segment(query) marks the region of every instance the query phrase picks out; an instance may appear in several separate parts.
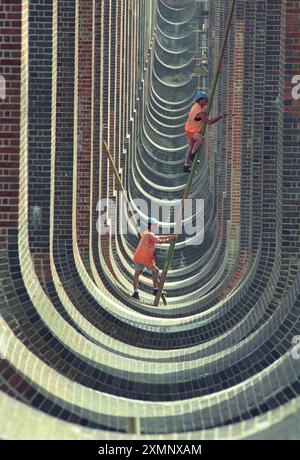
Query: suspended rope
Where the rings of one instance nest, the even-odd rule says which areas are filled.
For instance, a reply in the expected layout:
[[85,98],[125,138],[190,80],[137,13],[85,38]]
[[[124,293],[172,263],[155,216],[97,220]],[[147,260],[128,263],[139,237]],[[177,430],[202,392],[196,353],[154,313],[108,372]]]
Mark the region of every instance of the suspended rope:
[[[232,20],[236,3],[236,0],[232,0],[224,38],[217,65],[216,73],[210,94],[207,112],[207,116],[209,116],[211,110],[216,89],[218,82],[227,42],[232,22]],[[178,239],[178,234],[181,233],[182,225],[182,218],[184,211],[184,207],[185,201],[188,197],[190,192],[199,156],[204,146],[204,141],[201,147],[195,154],[188,179],[184,192],[182,200],[180,212],[176,219],[175,231]],[[170,265],[172,260],[177,239],[172,241],[168,249],[163,271],[160,280],[157,294],[154,301],[154,305],[158,307]],[[204,124],[202,136],[205,140],[206,129],[207,125]]]

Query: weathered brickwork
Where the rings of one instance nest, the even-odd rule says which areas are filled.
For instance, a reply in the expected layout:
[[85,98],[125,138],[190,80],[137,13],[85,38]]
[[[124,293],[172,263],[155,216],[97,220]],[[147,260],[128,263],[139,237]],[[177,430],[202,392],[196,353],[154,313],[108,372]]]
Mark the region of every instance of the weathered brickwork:
[[[165,287],[169,305],[153,307],[151,276],[146,272],[139,282],[143,303],[132,302],[133,252],[138,241],[135,233],[121,234],[119,187],[104,146],[106,141],[129,198],[158,203],[180,199],[188,176],[181,171],[187,144],[183,128],[200,81],[209,92],[216,72],[231,2],[191,0],[27,0],[11,2],[3,0],[0,5],[0,160],[0,430],[2,439],[99,439],[99,430],[104,430],[107,439],[128,439],[163,436],[167,439],[300,439],[300,365],[292,343],[300,335],[299,204],[300,87],[300,0],[237,0],[211,113],[212,117],[228,112],[228,118],[209,128],[190,196],[204,200],[204,241],[199,245],[177,244]],[[103,204],[107,204],[111,233],[104,235],[98,232]],[[159,247],[156,258],[160,269],[165,262],[166,247]]]

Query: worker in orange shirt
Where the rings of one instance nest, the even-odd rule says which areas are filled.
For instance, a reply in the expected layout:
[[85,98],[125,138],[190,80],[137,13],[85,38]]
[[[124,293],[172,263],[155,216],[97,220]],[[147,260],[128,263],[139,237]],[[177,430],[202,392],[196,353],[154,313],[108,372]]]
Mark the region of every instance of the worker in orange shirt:
[[135,264],[135,271],[133,280],[134,290],[132,297],[137,300],[140,300],[138,289],[139,277],[143,272],[145,268],[152,270],[153,282],[153,295],[156,296],[158,289],[158,282],[159,270],[156,265],[155,258],[155,251],[158,244],[170,243],[171,241],[176,240],[176,235],[160,236],[155,235],[155,231],[157,226],[157,221],[153,218],[149,218],[148,223],[148,228],[142,235],[137,248],[134,255],[133,260]]
[[226,118],[227,114],[222,115],[216,118],[211,120],[207,118],[206,112],[206,108],[205,108],[208,103],[208,96],[206,92],[198,91],[196,95],[195,102],[191,109],[189,113],[188,119],[185,125],[185,133],[187,137],[189,142],[189,146],[188,150],[186,154],[184,166],[184,172],[190,172],[190,162],[195,154],[201,147],[204,141],[201,133],[203,129],[203,124],[206,123],[209,125],[213,125],[220,120]]

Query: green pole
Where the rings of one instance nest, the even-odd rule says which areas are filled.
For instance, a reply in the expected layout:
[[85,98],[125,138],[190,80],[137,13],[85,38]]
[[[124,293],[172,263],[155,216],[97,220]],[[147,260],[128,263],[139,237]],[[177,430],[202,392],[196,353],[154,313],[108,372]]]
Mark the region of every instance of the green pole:
[[[222,46],[219,57],[218,62],[216,73],[210,94],[208,107],[207,112],[208,117],[211,110],[214,97],[220,74],[226,46],[230,30],[235,7],[236,3],[236,0],[232,0],[230,10],[229,16],[227,22],[225,33]],[[159,285],[157,294],[154,301],[154,305],[158,306],[159,302],[170,265],[172,260],[177,239],[170,243],[167,254],[162,274]],[[182,202],[181,211],[178,217],[176,228],[181,227],[182,217],[182,211],[184,208],[184,201],[188,198],[192,184],[194,175],[196,169],[197,161],[204,145],[204,141],[202,146],[195,154],[189,175],[186,187],[183,195]],[[203,130],[203,136],[205,139],[206,129],[207,125],[205,123]]]
[[138,237],[141,238],[141,234],[140,229],[136,220],[134,216],[134,212],[132,208],[131,204],[128,198],[127,194],[120,177],[108,147],[107,142],[103,141],[108,157],[109,161],[111,165],[116,178],[122,191],[129,209],[131,211],[133,220],[136,230]]

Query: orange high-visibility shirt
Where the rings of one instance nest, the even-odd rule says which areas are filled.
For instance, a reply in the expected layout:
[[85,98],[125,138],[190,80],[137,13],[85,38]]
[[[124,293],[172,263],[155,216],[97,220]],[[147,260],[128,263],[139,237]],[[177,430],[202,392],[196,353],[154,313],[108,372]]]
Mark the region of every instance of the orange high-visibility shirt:
[[156,247],[159,237],[155,236],[154,233],[150,232],[146,230],[141,237],[137,248],[134,255],[133,260],[136,263],[141,264],[147,267],[151,268],[155,266],[155,262],[154,255]]
[[201,107],[198,103],[195,103],[192,107],[189,113],[188,119],[185,125],[185,130],[188,134],[189,133],[201,132],[203,124],[201,120],[198,121],[194,118],[201,112],[207,113],[205,107]]

